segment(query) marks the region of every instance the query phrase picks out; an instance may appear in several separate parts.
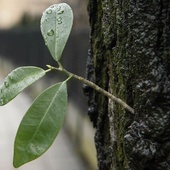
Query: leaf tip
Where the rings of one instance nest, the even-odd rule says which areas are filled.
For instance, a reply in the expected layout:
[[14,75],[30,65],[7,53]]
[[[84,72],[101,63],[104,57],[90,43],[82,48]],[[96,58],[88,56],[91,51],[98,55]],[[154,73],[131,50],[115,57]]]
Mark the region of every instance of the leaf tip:
[[14,168],[19,168],[21,165],[17,163],[19,162],[14,159],[13,164]]

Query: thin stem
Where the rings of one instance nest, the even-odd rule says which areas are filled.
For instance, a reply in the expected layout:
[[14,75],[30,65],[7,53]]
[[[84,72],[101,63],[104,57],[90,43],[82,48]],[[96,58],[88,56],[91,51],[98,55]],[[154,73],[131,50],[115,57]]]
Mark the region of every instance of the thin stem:
[[70,75],[65,81],[65,82],[69,81],[72,77],[72,75]]
[[45,74],[46,73],[51,71],[50,67],[49,69],[45,70]]
[[62,64],[58,61],[59,68],[62,70],[63,68]]
[[52,70],[55,70],[63,72],[70,77],[72,77],[82,82],[87,85],[88,85],[97,91],[101,93],[107,97],[111,99],[115,102],[119,104],[133,114],[134,114],[134,109],[131,107],[129,105],[119,98],[118,98],[112,94],[108,92],[92,82],[80,76],[74,74],[64,69],[63,68],[63,67],[56,68],[56,67],[51,66],[47,65],[48,68]]

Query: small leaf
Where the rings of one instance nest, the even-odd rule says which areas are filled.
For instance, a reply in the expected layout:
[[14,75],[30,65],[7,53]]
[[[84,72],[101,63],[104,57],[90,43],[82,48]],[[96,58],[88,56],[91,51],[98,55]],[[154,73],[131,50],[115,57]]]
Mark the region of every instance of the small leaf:
[[40,94],[35,100],[23,118],[19,127],[16,137],[14,147],[14,167],[18,167],[37,158],[43,154],[52,144],[56,137],[63,123],[65,115],[67,103],[67,92],[66,81],[62,82],[64,83],[59,83],[50,87]]
[[37,80],[44,76],[46,72],[42,69],[38,67],[28,66],[26,67],[20,67],[12,71],[5,79],[3,84],[1,85],[0,90],[0,106],[7,104],[10,101],[14,98],[23,90],[31,84],[35,82]]
[[51,6],[45,10],[41,19],[41,31],[45,41],[46,46],[47,45],[50,52],[53,58],[57,61],[59,61],[61,57],[63,50],[65,46],[71,30],[73,22],[73,15],[72,10],[68,4],[64,3],[59,3],[61,4],[56,4]]

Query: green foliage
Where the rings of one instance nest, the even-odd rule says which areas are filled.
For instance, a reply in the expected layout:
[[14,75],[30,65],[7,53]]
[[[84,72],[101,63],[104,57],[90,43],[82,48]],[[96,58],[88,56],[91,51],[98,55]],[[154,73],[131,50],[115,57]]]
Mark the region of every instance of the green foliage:
[[64,81],[64,82],[56,84],[42,92],[35,100],[32,105],[26,113],[21,122],[16,136],[14,147],[14,167],[18,167],[41,156],[51,145],[55,139],[62,126],[66,110],[67,102],[67,92],[66,81]]
[[[60,83],[54,85],[48,88],[37,97],[28,110],[20,123],[19,128],[17,132],[14,144],[14,155],[13,164],[16,168],[39,157],[51,146],[60,130],[62,126],[64,120],[67,104],[67,82],[71,77],[71,75],[67,75],[70,77],[68,79]],[[73,14],[70,6],[65,3],[60,4],[52,5],[44,12],[41,20],[41,30],[46,44],[52,56],[57,62],[62,69],[62,66],[59,61],[64,48],[70,33],[72,27],[73,19]],[[0,88],[0,106],[5,105],[19,94],[23,90],[34,82],[42,77],[48,72],[52,70],[49,66],[47,71],[37,67],[29,66],[27,67],[21,67],[14,70],[7,76],[4,82]]]
[[47,46],[53,58],[57,61],[59,61],[64,48],[70,33],[72,27],[73,21],[73,14],[71,9],[70,6],[65,3],[63,3],[59,4],[53,5],[48,8],[45,10],[41,19],[41,31],[45,41],[45,43]]
[[20,67],[12,71],[6,78],[0,88],[0,106],[7,104],[10,101],[17,96],[20,92],[33,83],[37,80],[44,76],[46,72],[42,69],[37,67],[29,66],[25,67]]

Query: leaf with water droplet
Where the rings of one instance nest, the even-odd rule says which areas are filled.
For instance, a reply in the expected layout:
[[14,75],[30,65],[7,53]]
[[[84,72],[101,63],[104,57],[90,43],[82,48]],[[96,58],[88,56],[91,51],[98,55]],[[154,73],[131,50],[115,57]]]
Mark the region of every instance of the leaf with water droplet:
[[53,36],[54,34],[54,30],[52,29],[50,29],[47,33],[48,36]]
[[[45,10],[41,19],[41,31],[45,41],[45,43],[47,46],[53,58],[57,61],[59,61],[61,57],[63,51],[67,41],[72,27],[73,21],[73,13],[71,8],[68,4],[64,3],[59,3],[61,4],[56,4],[51,6]],[[52,31],[53,29],[54,33],[53,35]],[[51,11],[50,13],[48,12]]]
[[67,85],[65,80],[64,82],[56,84],[50,87],[40,94],[35,100],[31,106],[26,113],[21,122],[15,139],[14,148],[14,167],[18,167],[39,157],[40,156],[51,146],[59,132],[62,126],[64,119],[66,111],[67,103]]
[[10,101],[17,96],[20,92],[33,83],[37,80],[44,76],[46,72],[42,69],[38,67],[28,66],[26,67],[20,67],[14,70],[5,78],[4,82],[0,87],[0,106],[7,104]]

